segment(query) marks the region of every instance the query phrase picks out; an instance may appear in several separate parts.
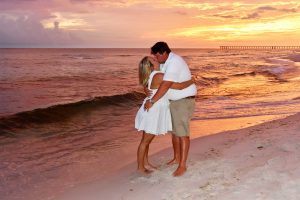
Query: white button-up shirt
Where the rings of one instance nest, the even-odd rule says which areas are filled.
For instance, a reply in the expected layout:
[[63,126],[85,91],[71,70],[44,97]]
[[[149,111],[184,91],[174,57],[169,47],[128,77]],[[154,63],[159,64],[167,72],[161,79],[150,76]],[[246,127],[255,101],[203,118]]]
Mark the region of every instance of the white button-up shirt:
[[[191,73],[187,64],[183,59],[182,57],[171,52],[170,53],[165,63],[160,65],[161,71],[165,73],[164,74],[163,80],[167,81],[178,82],[178,83],[190,80],[192,78]],[[169,89],[167,95],[168,93],[168,98],[171,100],[177,100],[190,96],[195,96],[197,93],[197,89],[195,84],[193,84],[188,87],[184,89],[181,90]]]

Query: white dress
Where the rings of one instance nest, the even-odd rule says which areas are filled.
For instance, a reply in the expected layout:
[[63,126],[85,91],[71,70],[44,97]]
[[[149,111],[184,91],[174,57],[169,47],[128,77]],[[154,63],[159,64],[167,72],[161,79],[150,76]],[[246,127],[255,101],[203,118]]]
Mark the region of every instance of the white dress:
[[138,111],[136,115],[135,122],[135,128],[139,131],[143,130],[147,133],[155,135],[159,135],[167,133],[168,131],[172,131],[171,113],[170,112],[169,105],[169,101],[166,94],[162,97],[156,102],[154,104],[149,110],[149,111],[144,110],[144,105],[146,101],[147,100],[154,96],[157,91],[157,89],[150,89],[151,83],[154,75],[158,73],[162,73],[159,71],[154,71],[150,74],[148,82],[148,89],[152,91],[152,93],[151,97],[146,97],[142,105]]

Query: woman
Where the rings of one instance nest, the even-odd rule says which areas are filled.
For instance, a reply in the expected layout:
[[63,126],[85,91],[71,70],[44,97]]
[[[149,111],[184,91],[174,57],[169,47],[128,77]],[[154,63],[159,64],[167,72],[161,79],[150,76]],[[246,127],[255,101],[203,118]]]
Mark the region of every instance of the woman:
[[[167,95],[168,93],[155,103],[152,108],[148,111],[144,110],[144,103],[155,94],[163,79],[163,73],[159,71],[159,64],[153,57],[146,56],[140,61],[139,66],[139,83],[153,92],[150,97],[146,97],[142,105],[137,113],[135,120],[135,128],[139,131],[143,130],[143,135],[140,143],[138,148],[137,155],[138,171],[144,174],[148,174],[153,172],[145,167],[156,168],[149,163],[148,158],[149,145],[156,135],[161,135],[167,133],[168,131],[172,131],[172,127],[171,116],[169,106],[169,101]],[[176,89],[178,90],[183,89],[191,85],[194,81],[190,80],[182,83],[174,83],[171,87],[172,89]]]

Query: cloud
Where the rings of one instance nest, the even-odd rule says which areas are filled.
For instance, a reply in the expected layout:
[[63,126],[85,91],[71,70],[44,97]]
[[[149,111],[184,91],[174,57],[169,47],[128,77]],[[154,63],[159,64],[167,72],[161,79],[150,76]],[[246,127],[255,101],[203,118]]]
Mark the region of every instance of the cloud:
[[72,33],[64,31],[59,29],[59,22],[54,23],[52,29],[45,29],[39,21],[35,17],[31,16],[24,16],[13,19],[5,17],[0,17],[0,47],[16,46],[20,47],[29,47],[27,46],[41,47],[48,46],[52,47],[61,46],[66,46],[76,44],[80,44],[81,40]]
[[256,12],[254,13],[249,14],[245,17],[241,18],[242,19],[256,19],[260,17],[260,15]]
[[217,14],[219,15],[214,15],[212,16],[222,18],[229,19],[235,19],[239,20],[239,19],[243,20],[256,19],[260,17],[260,15],[256,12],[254,13],[248,14],[247,16],[243,17],[238,16],[234,15],[223,15]]
[[212,15],[215,17],[219,17],[227,19],[234,19],[239,17],[232,15]]
[[264,10],[262,11],[266,10],[268,11],[271,10],[278,10],[276,8],[269,6],[260,6],[262,7],[258,7],[257,10]]
[[291,8],[293,9],[281,9],[279,10],[283,12],[287,12],[296,13],[297,11],[297,9],[295,8]]
[[188,13],[184,11],[176,11],[173,13],[177,14],[182,15],[188,15]]
[[291,8],[277,8],[270,6],[261,6],[257,8],[256,7],[256,12],[254,12],[240,19],[247,19],[247,20],[251,19],[255,19],[260,18],[263,13],[267,14],[267,12],[272,11],[288,13],[293,12],[293,13],[297,12],[297,9],[293,8],[289,9]]
[[272,11],[287,12],[293,12],[291,13],[297,12],[297,9],[295,8],[277,8],[270,6],[260,6],[262,7],[258,7],[257,10],[262,11]]

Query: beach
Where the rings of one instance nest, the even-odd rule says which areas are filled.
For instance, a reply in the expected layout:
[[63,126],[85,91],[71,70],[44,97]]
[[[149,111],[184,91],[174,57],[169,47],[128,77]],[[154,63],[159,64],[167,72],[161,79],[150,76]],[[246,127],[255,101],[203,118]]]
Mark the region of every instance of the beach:
[[300,147],[299,139],[300,124],[298,123],[300,119],[300,113],[283,119],[279,119],[242,129],[230,131],[226,131],[218,134],[206,136],[192,140],[188,165],[188,170],[182,177],[173,177],[172,174],[176,166],[168,166],[164,165],[168,160],[172,154],[172,149],[168,148],[152,155],[151,158],[155,164],[162,164],[157,171],[148,176],[143,176],[135,172],[136,167],[136,163],[131,163],[114,173],[100,180],[77,187],[75,187],[66,193],[54,198],[58,200],[84,199],[88,200],[101,199],[124,200],[147,199],[191,199],[206,199],[217,200],[240,199],[251,200],[255,199],[260,200],[269,200],[300,199],[300,171],[299,167],[300,157],[299,151]]

